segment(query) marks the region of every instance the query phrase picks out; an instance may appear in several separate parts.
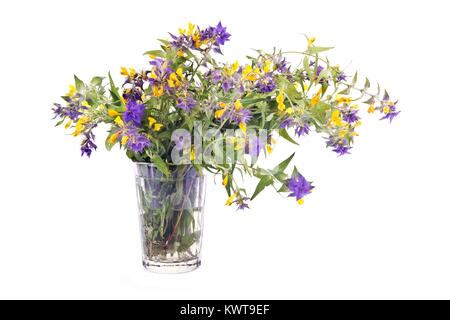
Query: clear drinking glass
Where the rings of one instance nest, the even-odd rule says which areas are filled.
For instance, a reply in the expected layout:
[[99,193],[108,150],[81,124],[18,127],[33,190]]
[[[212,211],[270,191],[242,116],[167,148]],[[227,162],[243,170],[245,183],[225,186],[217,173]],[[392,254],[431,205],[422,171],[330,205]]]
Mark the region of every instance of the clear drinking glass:
[[196,170],[190,165],[179,165],[173,167],[168,178],[151,163],[135,163],[136,183],[143,253],[143,265],[148,270],[160,273],[178,273],[192,271],[199,267],[201,263],[201,251],[203,220],[203,212],[205,196],[205,175],[199,177]]

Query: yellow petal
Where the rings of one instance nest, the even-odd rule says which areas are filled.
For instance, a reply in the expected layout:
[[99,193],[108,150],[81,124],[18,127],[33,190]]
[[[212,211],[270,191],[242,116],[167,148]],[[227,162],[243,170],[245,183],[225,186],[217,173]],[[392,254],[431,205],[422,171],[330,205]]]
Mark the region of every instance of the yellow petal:
[[151,55],[150,53],[149,57],[152,59],[155,59],[157,57],[155,55]]
[[149,77],[149,78],[153,79],[157,79],[157,76],[153,70],[151,74]]
[[121,115],[121,114],[116,111],[112,109],[109,109],[108,112],[108,116],[113,117]]
[[121,144],[124,145],[126,144],[129,139],[129,136],[123,136],[121,140]]
[[247,128],[246,125],[242,122],[239,123],[239,127],[244,133],[245,135],[246,133]]
[[150,117],[148,117],[149,123],[149,127],[151,128],[153,124],[157,122],[154,118]]
[[312,37],[308,42],[308,48],[311,47],[311,46],[315,41],[316,40],[315,37]]
[[116,140],[120,133],[121,132],[118,132],[114,134],[108,139],[109,144],[110,143],[115,143]]
[[65,125],[65,129],[67,129],[71,126],[72,122],[72,120],[71,120]]
[[184,56],[184,52],[180,50],[177,52],[177,56],[183,57]]
[[294,109],[290,107],[286,109],[286,113],[288,114],[292,114],[294,111]]
[[304,199],[302,198],[303,199],[300,199],[296,202],[300,205],[302,205],[304,203]]
[[118,124],[123,127],[124,125],[124,124],[121,118],[119,116],[115,118],[114,122]]
[[125,76],[129,76],[129,74],[126,68],[122,67],[120,67],[121,71],[120,74]]
[[225,205],[230,206],[233,202],[234,198],[236,197],[237,193],[234,193],[234,194],[230,196],[228,200],[226,201]]
[[131,68],[130,69],[130,76],[133,78],[135,74],[135,69]]
[[182,71],[183,71],[182,68],[178,68],[176,71],[176,73],[180,78],[182,80],[184,79]]
[[217,110],[215,113],[215,117],[218,118],[222,117],[222,116],[225,111],[225,109],[221,109],[223,110]]
[[228,178],[229,174],[227,173],[225,176],[225,177],[222,182],[222,185],[225,186],[228,184]]
[[270,155],[273,151],[271,146],[270,145],[266,145],[267,151]]
[[163,124],[155,124],[154,129],[154,131],[158,131],[162,128],[160,127],[163,127]]
[[190,159],[191,161],[195,159],[195,155],[194,148],[191,148],[191,152]]
[[374,105],[373,103],[372,106],[371,104],[368,110],[368,113],[374,113],[375,110]]
[[238,99],[234,104],[234,105],[236,109],[236,110],[240,110],[243,106],[240,99]]

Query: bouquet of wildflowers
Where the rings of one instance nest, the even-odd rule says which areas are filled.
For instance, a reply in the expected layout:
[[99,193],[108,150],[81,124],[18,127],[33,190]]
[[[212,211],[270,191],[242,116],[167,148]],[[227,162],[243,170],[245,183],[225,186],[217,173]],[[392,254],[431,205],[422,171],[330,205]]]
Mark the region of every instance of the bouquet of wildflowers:
[[[100,123],[108,124],[109,132],[105,145],[108,150],[116,146],[124,150],[131,161],[152,163],[167,177],[175,175],[179,164],[189,164],[198,172],[205,170],[220,175],[228,195],[227,205],[235,204],[241,210],[265,188],[272,185],[300,203],[314,188],[295,167],[290,175],[285,172],[294,154],[273,168],[260,168],[257,163],[258,156],[271,154],[274,138],[281,137],[294,144],[297,139],[313,130],[327,138],[324,145],[340,156],[349,153],[361,123],[360,112],[379,113],[382,119],[393,120],[400,112],[385,90],[382,94],[379,85],[373,93],[368,79],[359,87],[357,73],[351,78],[321,54],[332,48],[315,46],[315,38],[306,38],[304,51],[286,52],[277,49],[272,52],[259,51],[245,62],[220,63],[215,60],[215,55],[221,55],[223,45],[231,39],[227,29],[220,23],[214,27],[201,28],[191,24],[177,35],[170,34],[170,40],[161,40],[161,48],[144,53],[150,59],[147,68],[140,70],[122,67],[120,72],[124,79],[119,88],[111,77],[95,77],[89,82],[83,82],[75,76],[75,83],[63,98],[65,104],[56,103],[53,110],[60,123],[70,130],[73,136],[81,138],[81,154],[90,157],[93,150],[97,149],[94,131]],[[235,179],[237,172],[260,179],[255,190],[248,190]],[[302,55],[301,65],[292,67],[284,56],[290,52]],[[362,110],[356,105],[360,101],[368,106]]]

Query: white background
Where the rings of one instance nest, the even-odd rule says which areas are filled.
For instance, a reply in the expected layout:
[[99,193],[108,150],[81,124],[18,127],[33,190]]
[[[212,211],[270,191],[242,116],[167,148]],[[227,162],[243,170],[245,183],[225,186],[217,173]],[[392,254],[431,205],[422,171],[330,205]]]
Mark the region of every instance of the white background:
[[[287,299],[450,298],[449,133],[450,109],[448,97],[449,18],[445,1],[278,1],[8,1],[0,4],[1,165],[0,170],[0,298],[129,298],[148,299],[245,298]],[[294,163],[317,187],[300,208],[293,199],[285,199],[267,189],[251,206],[251,210],[240,212],[224,206],[225,191],[211,180],[208,187],[202,267],[193,273],[178,275],[158,275],[147,272],[141,267],[137,212],[132,164],[118,150],[108,153],[103,146],[104,133],[98,133],[99,150],[89,159],[80,157],[78,142],[51,121],[50,105],[68,90],[74,72],[82,79],[111,72],[119,83],[119,66],[145,66],[146,60],[140,53],[158,47],[157,40],[191,22],[204,26],[216,24],[220,19],[233,36],[224,48],[225,58],[231,62],[253,52],[249,48],[271,49],[273,45],[288,50],[305,49],[304,33],[317,38],[316,45],[337,47],[329,56],[333,62],[381,83],[399,103],[402,113],[391,125],[363,112],[363,124],[351,155],[339,158],[325,147],[322,137],[312,134],[301,141]],[[273,164],[288,156],[293,148],[280,140],[270,160]]]

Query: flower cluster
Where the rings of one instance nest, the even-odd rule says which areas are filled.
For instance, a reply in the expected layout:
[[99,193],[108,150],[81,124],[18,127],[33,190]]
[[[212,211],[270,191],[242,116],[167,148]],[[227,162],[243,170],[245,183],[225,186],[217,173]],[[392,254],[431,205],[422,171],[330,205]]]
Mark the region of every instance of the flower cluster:
[[[229,41],[231,36],[221,22],[214,26],[203,28],[190,24],[176,35],[170,34],[171,39],[162,41],[160,49],[145,52],[149,59],[146,67],[141,70],[122,67],[120,73],[124,78],[121,88],[116,85],[111,77],[96,77],[86,83],[75,77],[75,84],[63,98],[65,104],[55,104],[53,111],[59,122],[72,131],[72,136],[82,136],[81,154],[89,157],[96,148],[94,130],[101,124],[106,124],[110,130],[105,145],[108,150],[116,145],[125,150],[131,161],[155,163],[162,172],[169,176],[173,162],[171,155],[173,150],[180,151],[192,161],[197,170],[206,169],[222,176],[222,183],[228,194],[226,205],[236,204],[238,209],[247,208],[249,202],[267,187],[278,185],[277,189],[295,198],[301,205],[304,197],[312,191],[313,187],[298,171],[295,167],[291,175],[285,173],[293,155],[272,169],[258,167],[256,162],[248,162],[248,156],[257,159],[263,155],[270,156],[279,137],[297,145],[296,138],[302,139],[315,130],[326,139],[325,145],[340,156],[349,154],[365,113],[371,114],[380,113],[382,119],[391,121],[400,114],[396,104],[385,91],[382,96],[379,85],[376,92],[371,92],[368,78],[360,87],[357,73],[352,77],[338,66],[331,64],[327,58],[322,57],[322,53],[331,48],[315,46],[315,38],[307,38],[305,51],[285,52],[276,50],[269,52],[257,51],[257,55],[245,62],[219,63],[213,57],[215,53],[222,54],[224,44]],[[206,162],[196,149],[191,138],[198,130],[203,134],[203,143],[211,148],[213,156],[229,149],[221,141],[230,141],[234,148],[231,163],[229,154],[222,161]],[[237,172],[259,178],[259,182],[251,197],[235,178]],[[287,54],[300,54],[302,61],[296,69],[288,63]],[[250,139],[252,131],[265,131],[268,135]],[[219,139],[206,135],[208,128],[225,138]],[[228,130],[234,130],[239,133],[233,137],[226,137]],[[368,104],[367,112],[358,106],[362,104]],[[185,130],[187,134],[177,135],[179,130]],[[203,123],[200,127],[195,126],[197,122]],[[357,93],[357,98],[352,96],[353,91]]]

